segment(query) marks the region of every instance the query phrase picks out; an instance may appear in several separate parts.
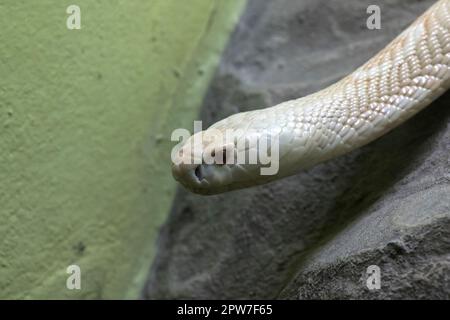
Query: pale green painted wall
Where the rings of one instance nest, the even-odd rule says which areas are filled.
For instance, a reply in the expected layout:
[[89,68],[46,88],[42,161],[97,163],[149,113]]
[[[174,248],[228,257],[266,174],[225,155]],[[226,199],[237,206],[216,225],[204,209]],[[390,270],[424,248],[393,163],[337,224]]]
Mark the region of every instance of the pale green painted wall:
[[[0,7],[0,298],[136,298],[144,282],[154,252],[157,231],[169,209],[175,188],[170,172],[170,131],[179,126],[191,127],[212,72],[227,38],[233,27],[244,4],[244,0],[105,0],[38,0],[2,0]],[[82,268],[82,290],[70,291],[65,288],[66,266],[77,263]],[[70,3],[81,6],[81,30],[67,30],[66,25],[66,8]]]

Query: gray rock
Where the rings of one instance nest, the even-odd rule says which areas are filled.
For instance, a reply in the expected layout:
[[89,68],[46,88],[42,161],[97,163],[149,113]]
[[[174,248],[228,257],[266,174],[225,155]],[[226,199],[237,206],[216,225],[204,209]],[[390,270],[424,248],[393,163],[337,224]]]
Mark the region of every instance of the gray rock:
[[[169,217],[160,234],[158,250],[144,295],[148,298],[280,298],[295,299],[328,298],[342,299],[347,298],[450,298],[450,109],[448,92],[431,106],[400,127],[370,145],[289,178],[271,184],[210,197],[199,196],[180,189]],[[366,8],[372,1],[281,0],[267,1],[251,0],[231,40],[206,98],[201,116],[207,125],[233,113],[264,107],[311,93],[328,85],[355,69],[383,47],[434,1],[395,0],[381,3],[382,30],[366,29]],[[377,264],[381,270],[381,289],[370,291],[366,286],[366,268]]]

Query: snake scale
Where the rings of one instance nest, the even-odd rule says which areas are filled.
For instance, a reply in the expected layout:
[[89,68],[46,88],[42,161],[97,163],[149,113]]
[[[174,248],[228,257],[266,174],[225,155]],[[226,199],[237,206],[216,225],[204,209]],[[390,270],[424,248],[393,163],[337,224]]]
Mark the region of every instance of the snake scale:
[[[330,86],[313,94],[295,100],[287,101],[269,108],[235,114],[216,123],[204,131],[196,133],[183,143],[176,155],[178,161],[172,165],[172,173],[176,180],[193,192],[201,194],[215,194],[265,183],[288,176],[327,160],[341,155],[360,147],[376,139],[401,124],[427,106],[450,87],[450,0],[440,0],[429,9],[375,56],[352,73]],[[278,142],[278,160],[279,170],[274,175],[262,175],[260,170],[261,164],[232,163],[225,158],[226,163],[205,163],[204,159],[206,150],[223,150],[223,155],[232,155],[242,151],[238,141],[265,137],[264,136],[276,137]],[[215,141],[210,137],[227,130],[234,130],[240,133],[230,141]],[[192,163],[192,159],[200,159],[200,163]]]

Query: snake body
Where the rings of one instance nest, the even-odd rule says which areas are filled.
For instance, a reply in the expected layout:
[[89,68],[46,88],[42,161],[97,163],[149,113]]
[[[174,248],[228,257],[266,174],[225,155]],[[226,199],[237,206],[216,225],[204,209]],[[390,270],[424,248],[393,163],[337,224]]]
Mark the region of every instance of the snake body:
[[[450,87],[450,0],[439,0],[380,52],[352,73],[329,87],[305,97],[285,102],[269,108],[235,114],[216,123],[206,130],[195,134],[186,141],[177,155],[179,162],[172,167],[173,176],[191,191],[202,194],[213,194],[265,183],[294,174],[301,170],[356,149],[378,138],[410,118],[428,105]],[[229,129],[239,130],[243,133],[237,139],[245,139],[248,131],[260,136],[268,135],[276,136],[279,142],[279,172],[274,175],[260,175],[259,165],[225,164],[193,164],[190,159],[202,159],[206,149],[218,149],[229,148],[231,141],[219,143],[208,140],[198,141],[212,130],[223,131]],[[234,148],[238,147],[234,138]]]

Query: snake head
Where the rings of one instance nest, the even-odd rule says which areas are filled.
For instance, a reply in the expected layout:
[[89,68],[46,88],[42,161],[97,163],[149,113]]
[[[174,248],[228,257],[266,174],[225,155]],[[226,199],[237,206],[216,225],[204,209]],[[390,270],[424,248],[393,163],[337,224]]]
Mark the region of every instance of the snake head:
[[[219,127],[214,127],[197,133],[188,138],[172,156],[172,173],[175,179],[192,192],[205,195],[215,194],[242,188],[253,185],[263,183],[270,179],[269,175],[262,174],[267,167],[267,159],[263,162],[260,152],[263,145],[260,141],[265,136],[260,132],[254,132],[233,130],[230,135]],[[274,149],[271,143],[270,148]]]

